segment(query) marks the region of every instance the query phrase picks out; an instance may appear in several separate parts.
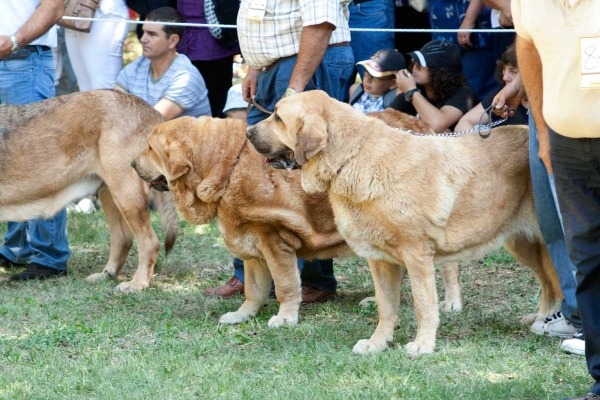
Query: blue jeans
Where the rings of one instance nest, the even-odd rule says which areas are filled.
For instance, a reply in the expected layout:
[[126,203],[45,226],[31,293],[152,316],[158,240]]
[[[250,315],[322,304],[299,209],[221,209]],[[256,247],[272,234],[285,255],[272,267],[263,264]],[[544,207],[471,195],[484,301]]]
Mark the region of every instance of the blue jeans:
[[[68,246],[67,233],[67,221],[66,210],[62,209],[55,217],[45,220],[32,220],[24,222],[9,222],[4,244],[0,249],[0,253],[13,263],[24,264],[33,262],[48,267],[60,270],[67,270],[67,261],[71,253]],[[19,105],[31,103],[54,97],[55,93],[54,80],[55,67],[52,52],[43,50],[38,46],[36,51],[32,51],[31,55],[25,59],[0,61],[0,103]]]
[[477,95],[480,100],[484,99],[490,92],[498,90],[499,84],[495,78],[496,64],[496,54],[494,48],[479,48],[481,49],[465,50],[462,51],[462,69],[468,85],[474,89]]
[[600,394],[600,237],[600,138],[590,138],[575,139],[559,135],[550,129],[551,157],[560,209],[564,224],[566,242],[570,257],[577,270],[576,278],[577,282],[576,295],[585,336],[585,348],[588,370],[595,382],[591,391],[596,394]]
[[529,118],[529,161],[532,180],[536,212],[542,234],[547,248],[558,276],[560,285],[564,296],[561,307],[562,314],[577,328],[581,328],[581,319],[575,293],[577,285],[575,278],[576,267],[571,263],[567,249],[557,202],[553,176],[548,173],[544,164],[539,157],[539,146],[537,130],[531,112]]
[[[305,90],[319,89],[325,91],[332,97],[342,101],[347,101],[348,93],[345,88],[353,73],[354,59],[350,46],[328,48],[319,66]],[[297,56],[290,56],[279,60],[270,70],[262,72],[259,77],[255,99],[258,104],[272,111],[277,101],[283,97],[288,86],[292,72],[297,60]],[[299,259],[298,262],[302,283],[312,286],[321,291],[335,291],[338,285],[333,272],[333,260],[307,260]],[[248,125],[255,125],[269,116],[251,105],[247,119]],[[244,280],[243,264],[241,260],[234,259],[235,276],[243,282]]]
[[[378,28],[393,29],[395,21],[394,6],[394,0],[370,0],[370,1],[358,4],[351,3],[348,7],[350,16],[349,21],[350,28]],[[379,50],[395,48],[395,41],[394,32],[357,32],[351,31],[351,45],[354,56],[356,62],[367,60]],[[364,69],[360,69],[361,79],[364,73]]]

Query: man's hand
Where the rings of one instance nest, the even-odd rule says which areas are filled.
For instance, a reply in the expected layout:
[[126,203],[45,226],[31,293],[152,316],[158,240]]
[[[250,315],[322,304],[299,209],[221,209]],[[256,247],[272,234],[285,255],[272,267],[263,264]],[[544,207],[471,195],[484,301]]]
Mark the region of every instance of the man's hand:
[[6,35],[0,35],[0,58],[3,58],[7,56],[10,52],[13,46],[12,39],[11,41],[10,36]]
[[512,18],[512,14],[506,15],[505,13],[501,13],[499,16],[499,23],[501,27],[506,28],[510,28],[514,27],[514,24]]
[[256,94],[258,78],[262,70],[249,67],[247,74],[243,81],[242,86],[242,93],[244,101],[250,104],[252,103],[253,99]]
[[[471,40],[471,32],[457,32],[457,38],[458,42],[462,47],[467,48],[472,48],[473,46]],[[470,21],[465,18],[458,29],[471,29],[475,28],[475,21]]]
[[519,74],[513,79],[513,81],[506,85],[494,98],[492,102],[495,106],[493,110],[494,114],[502,118],[510,117],[514,116],[515,111],[520,104],[525,95],[525,91]]

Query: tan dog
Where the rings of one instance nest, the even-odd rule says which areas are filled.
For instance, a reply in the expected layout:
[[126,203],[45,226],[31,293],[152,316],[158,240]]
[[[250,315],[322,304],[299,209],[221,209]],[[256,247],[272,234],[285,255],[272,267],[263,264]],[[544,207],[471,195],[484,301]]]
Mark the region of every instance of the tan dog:
[[434,273],[434,263],[478,258],[503,244],[523,263],[534,270],[542,287],[539,312],[526,319],[530,324],[535,318],[551,314],[561,293],[557,277],[542,240],[535,214],[528,162],[528,136],[526,128],[511,126],[497,129],[485,140],[474,134],[451,138],[434,135],[421,137],[388,127],[382,122],[357,113],[348,105],[329,98],[323,91],[312,91],[281,99],[271,117],[248,130],[248,136],[257,150],[269,158],[292,151],[302,167],[302,186],[309,193],[328,192],[338,228],[355,253],[368,259],[374,282],[380,323],[371,338],[357,343],[352,351],[359,354],[383,351],[393,339],[393,332],[398,323],[399,287],[403,265],[408,271],[418,324],[416,339],[405,346],[410,355],[433,352],[439,320]]
[[245,274],[245,303],[235,312],[230,312],[222,316],[219,322],[231,324],[243,322],[256,315],[266,302],[271,286],[271,277],[275,283],[277,298],[281,304],[278,314],[270,319],[268,326],[273,327],[297,323],[301,300],[300,279],[297,268],[297,257],[308,259],[325,258],[354,255],[336,229],[331,208],[326,193],[306,194],[300,185],[300,171],[287,172],[271,168],[247,141],[245,122],[235,119],[192,118],[184,117],[158,125],[148,138],[148,146],[135,161],[139,175],[158,188],[169,188],[174,196],[176,207],[186,221],[195,224],[206,224],[217,218],[218,226],[227,247],[237,257],[244,260]]
[[[136,291],[148,287],[160,246],[158,239],[150,223],[148,187],[137,175],[130,164],[134,158],[146,145],[149,132],[163,120],[162,116],[145,102],[134,96],[109,90],[77,93],[23,106],[0,105],[0,221],[21,221],[30,219],[51,217],[72,201],[93,194],[97,191],[110,227],[111,247],[108,261],[102,273],[93,274],[86,280],[92,282],[118,275],[132,245],[132,230],[138,244],[139,264],[132,281],[121,283],[117,288],[124,292]],[[155,203],[162,215],[163,223],[167,229],[166,246],[167,252],[173,246],[177,233],[177,217],[170,194],[157,193],[154,197]]]

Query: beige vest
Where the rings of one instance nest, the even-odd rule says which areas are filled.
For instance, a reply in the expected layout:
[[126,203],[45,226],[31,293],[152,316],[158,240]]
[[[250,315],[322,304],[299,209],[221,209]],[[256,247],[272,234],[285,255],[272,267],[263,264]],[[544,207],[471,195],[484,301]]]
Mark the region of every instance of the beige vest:
[[579,0],[572,6],[570,0],[512,0],[512,9],[514,25],[519,36],[534,43],[541,57],[543,68],[543,114],[546,121],[553,130],[562,135],[577,138],[593,138],[600,137],[600,86],[590,89],[580,88],[581,71],[580,59],[593,69],[596,61],[600,67],[600,46],[594,50],[590,49],[590,56],[580,57],[580,37],[591,36],[600,36],[600,0]]

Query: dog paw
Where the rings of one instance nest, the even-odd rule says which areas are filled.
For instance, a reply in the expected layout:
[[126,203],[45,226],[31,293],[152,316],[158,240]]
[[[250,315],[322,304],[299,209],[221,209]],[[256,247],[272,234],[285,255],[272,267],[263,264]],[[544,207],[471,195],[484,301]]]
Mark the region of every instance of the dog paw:
[[277,315],[272,316],[268,323],[268,327],[273,328],[278,328],[283,326],[287,324],[288,325],[292,326],[297,324],[298,320],[298,315],[296,314],[297,315],[292,315],[285,317],[284,317]]
[[370,340],[362,339],[357,342],[352,351],[355,354],[360,355],[378,353],[384,351],[386,347],[381,348],[374,344]]
[[525,326],[530,326],[537,320],[542,320],[546,317],[538,314],[530,314],[525,316],[520,320],[521,324]]
[[462,303],[458,302],[454,302],[450,301],[446,302],[447,301],[441,301],[440,304],[440,310],[447,313],[460,313],[462,310]]
[[248,320],[252,316],[244,314],[243,314],[239,312],[230,312],[225,314],[219,319],[219,323],[222,324],[238,324]]
[[115,291],[123,293],[132,293],[139,292],[147,288],[148,287],[147,283],[146,285],[139,284],[132,282],[124,282],[120,284],[115,288]]
[[106,272],[102,272],[100,273],[96,273],[92,274],[85,279],[85,282],[90,283],[96,283],[100,282],[105,281],[111,278],[111,276]]
[[372,306],[375,306],[376,308],[376,300],[374,296],[370,297],[367,297],[360,301],[359,306],[363,308],[368,308]]
[[434,349],[434,345],[426,345],[416,342],[410,342],[405,345],[405,348],[409,356],[415,357],[419,356],[423,354],[429,354],[433,353]]

